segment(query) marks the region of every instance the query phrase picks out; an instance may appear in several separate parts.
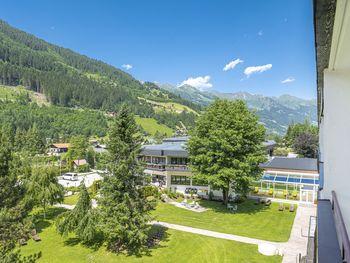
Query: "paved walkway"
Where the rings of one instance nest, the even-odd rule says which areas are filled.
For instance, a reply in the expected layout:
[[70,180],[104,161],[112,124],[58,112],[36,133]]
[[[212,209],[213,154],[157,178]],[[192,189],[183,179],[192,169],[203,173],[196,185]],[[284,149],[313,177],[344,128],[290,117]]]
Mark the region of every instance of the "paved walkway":
[[267,243],[275,245],[278,248],[282,248],[283,243],[273,242],[262,240],[247,237],[224,233],[207,230],[180,225],[163,222],[157,221],[153,221],[151,222],[153,225],[157,225],[181,231],[208,236],[218,238],[224,239],[241,242],[245,243],[258,245],[262,243]]
[[64,209],[70,210],[74,209],[75,205],[71,205],[61,204],[56,204],[53,206],[57,207],[66,208]]
[[297,256],[300,252],[302,256],[306,255],[307,249],[309,223],[310,221],[310,216],[316,216],[316,206],[312,205],[304,204],[299,204],[297,209],[295,218],[290,237],[288,241],[285,245],[285,255],[283,259],[282,263],[295,263]]

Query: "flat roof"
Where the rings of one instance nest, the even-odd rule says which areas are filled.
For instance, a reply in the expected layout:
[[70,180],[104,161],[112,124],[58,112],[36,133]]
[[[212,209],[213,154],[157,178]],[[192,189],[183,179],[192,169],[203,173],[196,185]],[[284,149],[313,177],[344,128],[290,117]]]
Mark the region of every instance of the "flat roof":
[[278,157],[274,157],[274,158],[267,162],[260,165],[261,168],[266,169],[278,169],[293,170],[314,171],[318,171],[318,165],[317,159],[313,158],[298,158]]
[[186,149],[185,148],[185,142],[180,141],[182,142],[167,142],[160,144],[148,145],[144,145],[141,149],[141,155],[163,156],[188,157],[188,153]]
[[188,138],[188,136],[184,136],[180,137],[173,137],[165,138],[164,137],[163,142],[184,142],[188,141],[189,136]]
[[[151,144],[142,146],[140,155],[161,156],[185,157],[188,157],[188,152],[186,149],[186,143],[188,139],[188,137],[173,137],[171,138],[167,138],[163,140],[163,143],[159,144]],[[263,146],[267,149],[271,148],[276,144],[275,141],[269,140],[271,141],[267,141],[263,142]]]

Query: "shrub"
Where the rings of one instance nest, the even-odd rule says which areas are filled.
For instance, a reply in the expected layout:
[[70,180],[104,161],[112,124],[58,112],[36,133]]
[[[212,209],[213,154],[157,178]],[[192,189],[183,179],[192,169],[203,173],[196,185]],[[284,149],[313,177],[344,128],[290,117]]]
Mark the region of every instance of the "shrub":
[[275,148],[273,152],[274,155],[277,156],[288,156],[289,150],[287,148],[283,148],[279,147],[280,148]]
[[152,196],[156,198],[159,198],[161,194],[158,189],[158,188],[154,186],[149,185],[144,187],[144,191],[145,197],[149,197]]

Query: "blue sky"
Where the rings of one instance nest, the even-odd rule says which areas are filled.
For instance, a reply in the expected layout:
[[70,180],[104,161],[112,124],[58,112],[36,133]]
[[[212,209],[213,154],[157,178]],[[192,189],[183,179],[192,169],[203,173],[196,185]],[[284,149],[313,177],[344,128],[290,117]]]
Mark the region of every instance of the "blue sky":
[[138,79],[173,84],[189,83],[201,89],[209,88],[225,92],[247,91],[253,93],[268,95],[290,94],[306,98],[316,98],[316,81],[312,9],[312,0],[271,0],[267,1],[201,0],[147,0],[109,1],[105,0],[93,1],[43,0],[29,1],[8,0],[1,3],[0,18],[14,26],[53,43],[103,61],[120,68],[124,65],[124,69]]

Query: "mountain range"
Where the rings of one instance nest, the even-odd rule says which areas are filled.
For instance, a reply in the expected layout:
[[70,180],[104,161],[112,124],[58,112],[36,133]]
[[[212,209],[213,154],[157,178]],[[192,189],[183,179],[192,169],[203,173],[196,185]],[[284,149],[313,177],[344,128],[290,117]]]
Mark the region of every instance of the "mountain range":
[[50,104],[60,106],[74,108],[86,108],[112,112],[116,111],[124,103],[128,104],[135,114],[145,118],[154,118],[160,123],[174,129],[181,123],[188,127],[192,127],[199,112],[217,98],[236,99],[244,99],[249,107],[255,110],[260,117],[260,121],[267,127],[268,131],[283,134],[291,122],[303,122],[307,117],[312,122],[316,122],[316,101],[302,99],[288,95],[273,97],[251,94],[246,92],[226,93],[215,91],[201,91],[192,86],[184,85],[179,87],[167,84],[158,84],[150,82],[141,82],[126,72],[100,61],[85,56],[68,49],[54,45],[25,32],[15,28],[0,19],[0,84],[8,86],[23,86],[27,89],[44,95]]
[[317,106],[316,99],[312,99],[308,100],[285,94],[277,97],[272,97],[248,93],[249,92],[224,93],[214,90],[206,91],[202,91],[194,87],[188,85],[176,86],[168,84],[157,84],[162,88],[167,90],[185,99],[201,105],[206,106],[216,99],[221,98],[232,100],[239,99],[244,100],[249,108],[255,110],[259,117],[261,122],[265,125],[269,132],[281,134],[285,133],[290,123],[294,122],[303,122],[307,117],[312,124],[317,124]]

